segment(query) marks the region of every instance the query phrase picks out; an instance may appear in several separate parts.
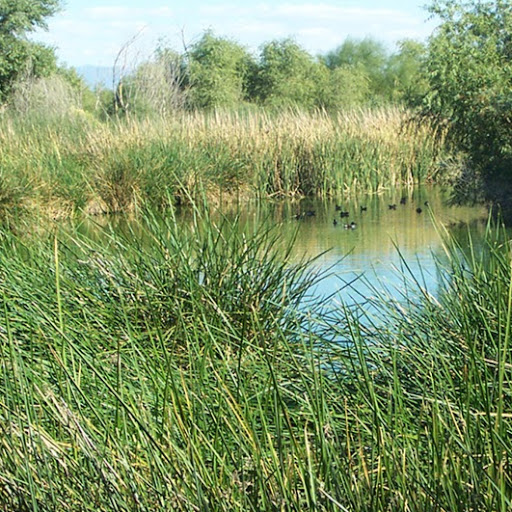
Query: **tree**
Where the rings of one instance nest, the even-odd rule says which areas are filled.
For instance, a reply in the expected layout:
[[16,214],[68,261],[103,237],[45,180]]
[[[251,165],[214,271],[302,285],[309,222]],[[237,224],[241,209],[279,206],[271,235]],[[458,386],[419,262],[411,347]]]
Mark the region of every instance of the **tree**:
[[386,76],[386,70],[388,63],[388,54],[383,44],[371,38],[367,38],[360,40],[356,40],[348,37],[341,46],[325,55],[323,59],[329,69],[334,70],[341,67],[347,69],[352,70],[359,75],[364,74],[367,76],[370,95],[374,97],[388,95]]
[[326,74],[325,79],[319,83],[317,101],[318,106],[329,111],[333,111],[360,106],[366,103],[369,97],[369,80],[367,74],[361,69],[357,68],[353,69],[348,66],[341,66],[332,70],[325,68]]
[[316,62],[310,54],[290,38],[278,41],[272,41],[264,45],[261,51],[259,66],[255,69],[250,88],[251,96],[261,103],[274,106],[289,106],[296,105],[308,108],[314,107],[316,101],[318,84],[322,82],[322,70],[320,64]]
[[246,49],[237,43],[225,38],[216,37],[211,31],[207,31],[199,41],[193,45],[188,53],[189,65],[188,71],[189,99],[190,105],[195,108],[206,108],[235,106],[245,99],[246,91],[246,81],[252,58]]
[[59,6],[59,0],[0,0],[0,102],[4,101],[11,89],[14,82],[19,75],[27,70],[27,65],[34,76],[40,76],[55,70],[56,66],[53,50],[40,44],[32,42],[27,39],[27,34],[38,28],[46,28],[46,18],[54,14]]
[[507,1],[460,2],[453,0],[434,1],[429,10],[441,19],[441,24],[429,41],[426,69],[430,89],[423,102],[423,112],[449,127],[452,140],[468,152],[474,165],[481,168],[486,176],[509,175],[512,169],[512,4]]
[[409,104],[417,104],[426,93],[428,88],[428,84],[422,72],[426,54],[426,48],[424,44],[413,40],[404,40],[399,43],[399,48],[397,52],[390,56],[388,62],[386,70],[386,80],[388,84],[389,96],[392,101],[403,101]]

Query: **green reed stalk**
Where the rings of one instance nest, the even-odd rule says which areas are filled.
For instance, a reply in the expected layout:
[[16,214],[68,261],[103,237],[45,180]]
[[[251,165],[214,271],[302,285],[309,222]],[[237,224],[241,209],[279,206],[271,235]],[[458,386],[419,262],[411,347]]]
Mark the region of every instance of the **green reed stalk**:
[[[403,274],[403,294],[393,300],[375,289],[362,307],[333,309],[310,301],[309,290],[318,278],[305,261],[295,261],[273,228],[252,230],[237,220],[215,222],[203,205],[194,205],[189,224],[147,213],[140,224],[105,230],[96,238],[60,231],[57,236],[2,233],[0,258],[3,316],[0,322],[0,507],[9,510],[325,510],[385,511],[509,510],[512,498],[512,484],[508,468],[512,451],[510,332],[511,281],[510,248],[500,229],[489,226],[485,245],[463,248],[446,236],[444,255],[438,259],[442,289],[435,297],[422,287],[421,276]],[[66,357],[57,349],[65,343]]]

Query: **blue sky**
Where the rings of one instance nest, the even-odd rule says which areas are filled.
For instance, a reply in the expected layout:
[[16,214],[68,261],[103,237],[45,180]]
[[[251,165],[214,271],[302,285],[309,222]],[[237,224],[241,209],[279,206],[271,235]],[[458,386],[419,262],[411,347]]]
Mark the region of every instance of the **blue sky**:
[[423,40],[430,34],[434,26],[432,22],[427,22],[428,14],[422,7],[426,1],[406,0],[383,1],[361,0],[327,0],[321,1],[305,0],[297,2],[282,0],[254,0],[253,4],[224,0],[202,1],[195,0],[181,1],[149,0],[142,1],[126,0],[66,0],[61,12],[49,20],[49,32],[38,32],[34,38],[56,47],[60,61],[74,66],[87,65],[111,66],[121,46],[137,36],[130,48],[130,60],[141,60],[149,55],[160,38],[179,51],[183,48],[182,40],[191,45],[207,29],[212,29],[217,35],[230,37],[255,51],[264,42],[291,36],[312,54],[322,53],[335,48],[349,36],[357,38],[371,36],[390,45],[401,39],[408,38]]

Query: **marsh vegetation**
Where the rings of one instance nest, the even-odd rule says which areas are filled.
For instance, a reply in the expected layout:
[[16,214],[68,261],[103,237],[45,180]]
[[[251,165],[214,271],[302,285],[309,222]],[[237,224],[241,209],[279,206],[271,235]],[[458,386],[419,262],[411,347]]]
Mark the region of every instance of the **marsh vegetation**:
[[3,302],[1,337],[2,378],[1,502],[9,509],[110,510],[297,510],[508,510],[510,506],[510,360],[511,284],[509,244],[502,239],[503,231],[488,228],[482,252],[458,247],[448,235],[444,241],[447,259],[439,260],[442,291],[435,297],[418,286],[398,302],[374,295],[383,320],[377,328],[367,306],[331,309],[307,292],[320,277],[304,261],[290,260],[290,249],[278,244],[275,230],[242,231],[236,220],[214,222],[207,213],[198,211],[187,229],[173,221],[145,217],[143,230],[112,233],[108,229],[101,244],[74,232],[58,232],[33,238],[2,232],[1,271]]
[[[237,43],[208,31],[184,53],[160,47],[150,59],[128,69],[114,69],[114,88],[91,90],[73,70],[57,66],[53,51],[25,38],[59,7],[57,0],[0,3],[0,49],[0,86],[0,509],[26,511],[144,510],[501,511],[512,510],[512,367],[510,342],[512,321],[512,272],[509,233],[499,222],[477,220],[482,239],[449,227],[450,219],[439,218],[438,196],[423,199],[420,184],[450,184],[457,202],[463,190],[488,201],[506,193],[510,156],[510,6],[505,2],[433,2],[429,10],[443,22],[426,45],[405,40],[393,54],[375,40],[347,41],[327,55],[313,57],[291,39],[267,42],[256,57]],[[338,267],[325,265],[324,249],[331,236],[360,241],[382,256],[385,244],[370,236],[390,225],[415,249],[435,237],[438,243],[429,271],[436,276],[435,287],[426,286],[425,266],[413,264],[407,251],[392,247],[401,268],[396,294],[387,294],[375,280],[365,292],[337,276],[340,289],[336,301],[317,292]],[[280,209],[279,222],[253,222],[247,203]]]
[[56,217],[65,217],[81,213],[98,213],[131,212],[137,207],[163,208],[185,203],[204,194],[216,203],[221,199],[276,199],[288,197],[353,195],[358,192],[378,192],[393,187],[414,185],[435,180],[442,151],[443,134],[426,124],[408,123],[408,114],[404,109],[387,107],[379,110],[356,111],[337,114],[288,112],[278,114],[217,112],[213,114],[184,113],[171,119],[125,120],[104,124],[77,113],[50,122],[9,119],[3,121],[0,133],[0,160],[5,170],[1,187],[3,207],[34,210]]

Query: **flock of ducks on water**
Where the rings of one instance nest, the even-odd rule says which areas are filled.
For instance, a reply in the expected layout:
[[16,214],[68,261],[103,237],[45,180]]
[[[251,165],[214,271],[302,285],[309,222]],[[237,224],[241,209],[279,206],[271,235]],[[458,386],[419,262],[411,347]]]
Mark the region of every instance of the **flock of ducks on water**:
[[[295,220],[299,220],[305,217],[311,217],[316,215],[315,210],[308,210],[294,215]],[[334,209],[338,212],[341,219],[350,217],[350,211],[344,211],[340,205],[336,205]],[[344,229],[349,229],[353,230],[357,228],[357,224],[352,220],[349,224],[348,220],[347,222],[343,224]],[[397,204],[388,204],[388,210],[397,210]],[[400,201],[400,205],[407,205],[407,197],[402,197]],[[423,210],[419,205],[416,209],[416,214],[421,214]],[[367,211],[367,206],[360,206],[360,211],[363,212]],[[335,217],[333,220],[333,225],[337,226],[339,221]],[[423,206],[429,206],[429,202],[425,201]]]

